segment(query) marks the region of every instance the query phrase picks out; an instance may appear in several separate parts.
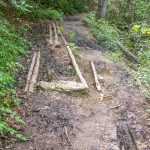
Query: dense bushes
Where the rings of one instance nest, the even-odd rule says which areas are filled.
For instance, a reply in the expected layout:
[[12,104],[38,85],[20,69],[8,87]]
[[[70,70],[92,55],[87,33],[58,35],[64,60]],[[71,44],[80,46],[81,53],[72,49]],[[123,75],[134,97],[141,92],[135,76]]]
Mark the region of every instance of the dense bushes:
[[62,19],[63,15],[63,14],[68,15],[72,15],[75,13],[79,12],[83,12],[85,9],[85,0],[77,0],[79,1],[73,0],[46,0],[38,1],[38,2],[35,0],[25,0],[13,1],[9,2],[4,0],[0,2],[0,7],[6,12],[8,9],[14,12],[16,16],[20,17],[25,17],[31,19],[31,18],[35,20],[38,19],[38,20],[47,19],[51,19],[58,20]]
[[100,42],[102,46],[108,49],[115,50],[118,48],[117,43],[117,38],[119,38],[119,34],[118,30],[113,27],[114,26],[109,25],[108,21],[104,20],[102,20],[96,19],[96,17],[95,13],[89,13],[88,15],[84,17],[84,22],[90,27],[93,34]]
[[36,3],[36,6],[41,7],[39,8],[43,7],[43,11],[45,10],[44,8],[50,8],[50,7],[57,10],[61,10],[64,14],[71,14],[71,15],[75,13],[76,12],[81,12],[85,10],[85,1],[83,0],[77,0],[79,1],[73,0],[54,0],[56,1],[52,0],[45,0],[39,1],[38,5],[36,0],[30,0],[31,4],[32,2],[34,6]]
[[34,10],[32,14],[32,17],[35,21],[35,19],[42,20],[40,19],[45,19],[60,20],[63,16],[63,15],[62,11],[59,11],[55,9],[50,8],[46,8],[44,9],[41,8]]
[[0,17],[0,66],[0,133],[2,137],[5,133],[10,134],[19,138],[20,139],[25,140],[26,138],[19,133],[14,129],[11,126],[15,123],[13,122],[23,123],[24,125],[24,122],[18,114],[14,111],[13,110],[14,107],[19,104],[19,100],[16,96],[16,92],[13,88],[13,84],[15,83],[15,75],[17,70],[20,66],[20,64],[18,63],[20,55],[25,53],[25,49],[27,48],[27,42],[25,38],[22,34],[22,32],[25,28],[22,26],[16,33],[16,31],[8,21],[1,16]]

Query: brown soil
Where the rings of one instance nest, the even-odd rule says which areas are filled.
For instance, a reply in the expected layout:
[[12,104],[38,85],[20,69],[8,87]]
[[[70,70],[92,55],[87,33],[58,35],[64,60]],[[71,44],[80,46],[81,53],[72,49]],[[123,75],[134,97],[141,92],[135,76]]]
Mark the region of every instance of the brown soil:
[[[18,92],[22,98],[22,104],[19,111],[28,124],[19,129],[31,139],[24,143],[17,141],[8,145],[3,149],[14,150],[150,150],[150,132],[146,120],[148,117],[144,110],[149,107],[144,95],[139,91],[138,87],[128,83],[129,75],[122,68],[122,67],[109,61],[103,56],[102,52],[98,51],[101,47],[89,34],[89,30],[85,28],[82,22],[78,20],[64,21],[63,24],[67,40],[71,31],[76,32],[76,37],[73,39],[78,47],[81,58],[77,58],[77,61],[82,73],[88,84],[89,88],[88,93],[68,93],[50,92],[39,90],[35,91],[32,95],[25,95],[23,92],[25,85],[26,78],[32,57],[22,59],[22,63],[27,67],[19,74],[20,78],[18,80]],[[47,22],[42,22],[34,27],[30,36],[34,45],[41,48],[42,56],[39,76],[37,80],[47,80],[47,66],[50,66],[55,72],[56,78],[66,78],[71,80],[77,78],[71,72],[72,66],[68,56],[66,61],[66,51],[65,47],[61,47],[58,51],[62,51],[61,53],[54,51],[51,53],[45,41],[48,27]],[[101,93],[97,92],[94,83],[92,71],[90,64],[90,60],[94,61],[98,74],[102,75],[104,79],[100,83],[103,90],[104,98],[101,100]],[[35,48],[30,52],[33,53],[37,49]]]

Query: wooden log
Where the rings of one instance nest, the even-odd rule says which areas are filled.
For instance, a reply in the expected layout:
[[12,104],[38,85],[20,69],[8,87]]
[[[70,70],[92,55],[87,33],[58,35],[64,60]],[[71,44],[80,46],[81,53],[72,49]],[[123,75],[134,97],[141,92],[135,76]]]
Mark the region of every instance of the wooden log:
[[67,42],[62,33],[60,30],[59,26],[57,25],[59,35],[61,36],[63,40],[65,45],[68,46],[69,46],[68,42]]
[[54,23],[52,23],[53,25],[55,37],[55,47],[60,47],[60,44],[58,40],[58,36],[56,27]]
[[59,81],[47,82],[42,81],[38,82],[37,86],[38,86],[44,89],[44,90],[51,91],[64,91],[68,92],[73,91],[79,91],[86,90],[86,86],[85,88],[84,84],[76,82],[70,81],[64,81],[63,80]]
[[49,25],[49,40],[48,41],[51,46],[53,43],[52,36],[52,32],[51,25]]
[[38,75],[40,63],[40,52],[38,52],[37,55],[36,63],[34,69],[31,81],[30,82],[29,91],[28,89],[29,93],[33,93],[35,85],[36,85]]
[[94,77],[95,83],[97,90],[97,91],[101,91],[101,87],[99,82],[98,77],[95,66],[93,61],[91,59],[91,65]]
[[69,54],[70,57],[73,65],[80,80],[82,84],[84,84],[85,87],[88,88],[88,86],[85,80],[82,75],[77,63],[73,54],[72,51],[68,45],[67,47]]
[[125,47],[118,41],[118,45],[119,47],[124,53],[128,59],[136,63],[140,63],[139,62],[138,58]]
[[33,74],[33,70],[34,68],[37,55],[36,51],[33,56],[30,68],[28,74],[26,83],[25,92],[27,92],[29,87],[30,82],[32,74]]

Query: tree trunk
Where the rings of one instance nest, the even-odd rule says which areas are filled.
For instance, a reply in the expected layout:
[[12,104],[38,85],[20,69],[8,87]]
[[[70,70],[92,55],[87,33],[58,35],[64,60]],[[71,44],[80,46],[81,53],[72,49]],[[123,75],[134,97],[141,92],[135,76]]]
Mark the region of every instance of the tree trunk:
[[133,23],[134,19],[134,0],[128,0],[128,23],[131,24]]
[[106,14],[107,4],[108,4],[108,0],[99,0],[98,7],[98,18],[104,18]]

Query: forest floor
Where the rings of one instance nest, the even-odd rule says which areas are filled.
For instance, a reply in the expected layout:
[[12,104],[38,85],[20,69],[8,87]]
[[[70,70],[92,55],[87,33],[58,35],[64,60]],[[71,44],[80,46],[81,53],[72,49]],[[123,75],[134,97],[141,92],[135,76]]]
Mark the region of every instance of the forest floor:
[[[5,149],[12,150],[150,150],[150,131],[147,122],[148,115],[145,111],[148,107],[145,96],[140,91],[137,86],[128,83],[130,76],[129,74],[125,72],[121,66],[106,59],[103,54],[103,49],[91,35],[89,30],[85,27],[83,22],[79,19],[74,17],[75,18],[69,18],[62,22],[65,38],[70,41],[69,37],[71,32],[75,32],[76,36],[71,41],[75,43],[80,57],[76,57],[77,62],[82,73],[89,87],[89,91],[85,93],[75,92],[77,93],[65,93],[53,91],[49,92],[40,89],[36,89],[33,94],[29,95],[25,94],[24,91],[27,76],[33,54],[36,49],[34,46],[39,46],[41,53],[41,59],[38,80],[39,81],[43,80],[48,82],[47,71],[47,66],[54,70],[55,80],[78,80],[73,70],[73,67],[66,48],[63,46],[59,48],[52,50],[47,44],[46,38],[48,34],[48,21],[43,21],[34,25],[29,34],[30,40],[32,42],[33,46],[30,52],[30,57],[21,58],[21,62],[25,68],[23,71],[18,74],[18,80],[17,89],[18,93],[22,99],[22,103],[18,110],[28,124],[22,127],[18,125],[17,128],[22,132],[29,137],[29,141],[23,143],[23,142],[16,141],[6,146]],[[92,71],[90,63],[92,59],[96,67],[97,73],[104,77],[100,82],[104,96],[102,100],[100,93],[96,90]]]

